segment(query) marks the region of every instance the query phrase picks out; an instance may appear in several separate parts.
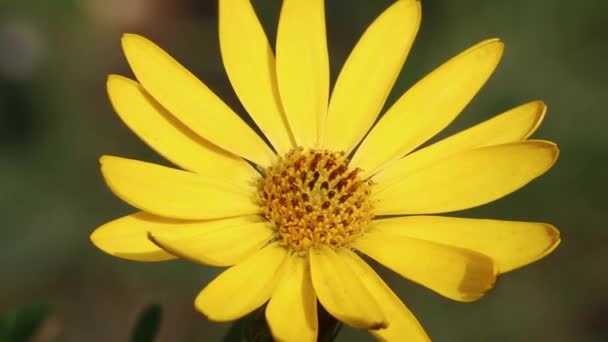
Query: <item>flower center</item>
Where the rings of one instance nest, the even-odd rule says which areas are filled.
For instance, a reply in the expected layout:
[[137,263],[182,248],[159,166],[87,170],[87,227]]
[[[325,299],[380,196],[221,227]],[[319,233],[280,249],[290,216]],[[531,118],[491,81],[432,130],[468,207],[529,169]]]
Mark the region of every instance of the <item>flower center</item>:
[[266,174],[261,183],[259,198],[265,216],[275,227],[281,244],[300,254],[306,254],[309,248],[324,244],[336,248],[346,245],[355,238],[363,234],[373,215],[370,195],[372,183],[359,177],[360,169],[349,169],[348,160],[343,153],[338,153],[325,150],[306,149],[299,147],[292,150],[266,170]]

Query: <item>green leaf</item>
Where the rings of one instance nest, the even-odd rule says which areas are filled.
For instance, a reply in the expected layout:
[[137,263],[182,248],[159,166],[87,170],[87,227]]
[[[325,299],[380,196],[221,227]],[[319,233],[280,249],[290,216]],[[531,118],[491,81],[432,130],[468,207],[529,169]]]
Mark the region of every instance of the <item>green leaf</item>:
[[336,339],[342,327],[342,323],[328,313],[319,302],[317,306],[318,308],[319,334],[317,340],[319,342],[332,342]]
[[264,305],[253,312],[247,316],[243,318],[243,329],[244,341],[249,342],[274,342],[271,334],[270,329],[266,321],[265,315],[266,305]]
[[49,315],[50,311],[46,305],[32,305],[34,306],[25,307],[3,315],[0,318],[0,341],[15,342],[23,342],[31,340],[31,339],[38,330],[41,324]]
[[228,331],[222,339],[222,342],[244,342],[243,322],[243,318],[239,320],[234,322],[230,327]]
[[160,304],[152,304],[145,309],[141,314],[132,333],[130,341],[133,342],[153,342],[159,330],[162,316],[162,309]]
[[[222,342],[274,342],[268,325],[265,318],[265,314],[266,304],[250,314],[233,323],[227,333],[222,340]],[[340,331],[342,323],[332,316],[318,303],[318,313],[319,329],[317,342],[333,342]]]

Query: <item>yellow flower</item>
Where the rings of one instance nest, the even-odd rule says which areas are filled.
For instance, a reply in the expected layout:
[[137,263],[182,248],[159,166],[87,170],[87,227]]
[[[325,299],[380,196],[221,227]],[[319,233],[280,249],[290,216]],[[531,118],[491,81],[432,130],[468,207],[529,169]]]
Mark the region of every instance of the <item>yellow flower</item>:
[[283,341],[314,341],[317,334],[317,300],[336,318],[356,328],[367,329],[379,339],[393,341],[422,341],[430,339],[412,314],[360,255],[365,254],[404,277],[455,301],[476,301],[494,286],[497,276],[545,257],[559,244],[559,232],[550,224],[419,215],[451,212],[483,205],[513,192],[550,169],[559,154],[555,143],[527,139],[541,123],[546,107],[541,101],[529,102],[425,148],[418,147],[453,121],[491,75],[504,51],[499,39],[484,40],[448,61],[410,88],[374,125],[418,31],[421,12],[418,0],[399,0],[389,7],[366,30],[347,60],[329,97],[329,70],[323,0],[284,0],[280,17],[275,57],[249,0],[220,1],[219,29],[222,60],[233,88],[254,122],[267,138],[269,145],[199,80],[152,42],[131,33],[123,36],[123,50],[138,81],[112,75],[107,83],[110,100],[121,119],[146,143],[181,169],[111,156],[101,157],[101,172],[112,192],[141,211],[98,227],[91,237],[95,245],[112,256],[141,261],[161,261],[179,257],[206,265],[231,266],[204,288],[195,301],[195,308],[212,321],[236,320],[268,302],[265,314],[274,338]]

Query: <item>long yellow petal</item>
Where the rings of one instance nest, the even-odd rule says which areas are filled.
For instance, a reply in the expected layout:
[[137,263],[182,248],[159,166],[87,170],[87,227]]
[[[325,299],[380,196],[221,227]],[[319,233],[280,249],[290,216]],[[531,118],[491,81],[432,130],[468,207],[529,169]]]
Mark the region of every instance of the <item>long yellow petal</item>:
[[237,319],[251,312],[262,305],[271,297],[280,274],[281,266],[287,254],[285,248],[275,243],[259,251],[251,257],[223,272],[204,288],[195,300],[195,308],[210,320],[215,321],[228,321]]
[[456,56],[435,70],[417,83],[404,94],[387,112],[370,132],[352,158],[352,166],[361,168],[366,171],[366,175],[371,175],[388,163],[401,157],[411,151],[446,127],[462,110],[470,101],[490,76],[498,64],[503,51],[503,43],[496,39],[491,39],[482,42]]
[[107,82],[107,90],[112,104],[115,110],[124,123],[146,143],[164,157],[183,168],[203,175],[231,182],[245,184],[258,174],[248,163],[232,154],[219,148],[198,136],[171,115],[146,92],[141,85],[134,81],[118,75],[109,75]]
[[329,93],[329,67],[325,23],[324,0],[285,0],[282,5],[277,34],[276,56],[278,85],[284,109],[297,145],[305,147],[316,147],[326,118]]
[[107,184],[114,194],[133,206],[147,212],[160,216],[181,219],[210,219],[259,213],[259,207],[255,202],[253,188],[238,189],[228,183],[220,183],[193,173],[135,160],[103,155],[100,159],[102,174]]
[[376,220],[369,225],[371,231],[420,239],[471,250],[488,256],[493,259],[500,273],[504,273],[531,263],[545,256],[548,252],[553,250],[560,242],[559,231],[551,225],[543,223],[507,221],[431,216],[410,216]]
[[130,65],[139,82],[156,100],[180,121],[199,135],[214,144],[226,150],[265,167],[271,164],[275,157],[273,152],[251,128],[204,84],[158,46],[143,37],[132,34],[125,34],[122,39],[123,50]]
[[409,52],[419,27],[421,14],[419,0],[401,0],[396,2],[379,16],[369,27],[354,48],[341,71],[331,96],[327,119],[327,129],[325,133],[324,145],[331,150],[350,152],[361,140],[372,125],[385,102]]
[[150,239],[163,249],[181,258],[202,264],[218,266],[231,266],[250,256],[270,241],[275,232],[268,222],[261,222],[258,216],[244,216],[234,218],[222,219],[192,223],[189,230],[167,229],[150,232]]
[[407,175],[412,173],[434,162],[456,153],[485,146],[495,145],[525,140],[538,128],[544,117],[546,110],[545,104],[540,101],[534,101],[519,106],[465,130],[412,153],[388,166],[372,177],[376,183],[375,190],[380,191],[403,179]]
[[164,229],[170,221],[175,224],[180,221],[161,218],[144,212],[140,212],[131,215],[125,216],[107,223],[99,227],[91,234],[90,239],[94,245],[103,251],[111,255],[121,258],[136,261],[162,261],[175,259],[176,257],[168,253],[157,246],[148,239],[148,232]]
[[545,172],[555,163],[558,155],[557,146],[551,142],[530,140],[528,141],[485,147],[456,154],[436,162],[409,175],[404,175],[403,180],[381,191],[372,194],[376,202],[375,213],[379,215],[404,214],[422,214],[441,213],[467,209],[488,203],[514,192]]
[[280,155],[285,154],[294,146],[287,121],[283,111],[278,91],[275,66],[275,59],[266,35],[249,0],[233,0],[229,1],[219,1],[219,36],[223,63],[235,92],[255,122]]
[[274,340],[289,342],[312,342],[317,341],[318,326],[317,311],[317,299],[312,284],[308,258],[292,255],[286,259],[282,268],[282,275],[270,300],[265,312],[267,321]]
[[417,342],[430,340],[423,328],[411,312],[371,267],[351,250],[346,249],[342,249],[338,252],[344,256],[344,261],[355,273],[357,277],[374,297],[382,309],[389,321],[389,325],[386,329],[373,330],[369,332],[381,341],[408,341]]
[[357,328],[374,329],[382,329],[388,326],[387,320],[378,302],[375,301],[374,297],[356,275],[347,265],[343,256],[326,246],[322,246],[317,249],[309,251],[309,256],[313,286],[320,302],[329,313],[341,321]]
[[406,278],[424,286],[450,299],[467,302],[479,299],[488,291],[493,288],[496,280],[496,271],[492,260],[485,255],[464,249],[411,238],[403,236],[371,231],[354,241],[353,247],[357,249]]

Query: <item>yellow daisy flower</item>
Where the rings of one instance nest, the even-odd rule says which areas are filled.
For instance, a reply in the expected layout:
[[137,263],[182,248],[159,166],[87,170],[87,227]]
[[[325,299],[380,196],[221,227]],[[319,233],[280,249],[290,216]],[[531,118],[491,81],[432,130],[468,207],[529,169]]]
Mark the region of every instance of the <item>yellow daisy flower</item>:
[[374,124],[398,75],[418,31],[421,13],[419,0],[397,0],[370,25],[352,51],[340,73],[330,97],[328,58],[323,0],[284,0],[281,10],[275,56],[249,0],[219,1],[219,36],[223,63],[236,94],[269,143],[262,139],[210,89],[154,43],[131,33],[122,38],[124,53],[138,81],[111,74],[107,84],[109,96],[118,115],[142,140],[181,169],[105,155],[100,159],[103,177],[114,194],[141,211],[98,227],[91,237],[95,245],[112,256],[139,261],[163,261],[178,257],[206,265],[231,266],[204,288],[195,301],[195,308],[212,321],[236,320],[267,302],[266,317],[273,336],[280,341],[315,341],[317,334],[317,301],[338,320],[354,327],[368,329],[377,339],[393,341],[422,341],[430,339],[410,311],[362,258],[363,253],[399,274],[450,299],[466,302],[477,300],[493,287],[498,275],[521,267],[548,255],[559,243],[559,232],[550,224],[461,218],[429,215],[472,208],[498,199],[518,189],[550,169],[559,154],[555,143],[528,139],[543,119],[546,108],[542,101],[529,102],[425,148],[418,147],[452,122],[488,79],[500,60],[504,44],[497,39],[488,39],[459,54],[416,83]]

